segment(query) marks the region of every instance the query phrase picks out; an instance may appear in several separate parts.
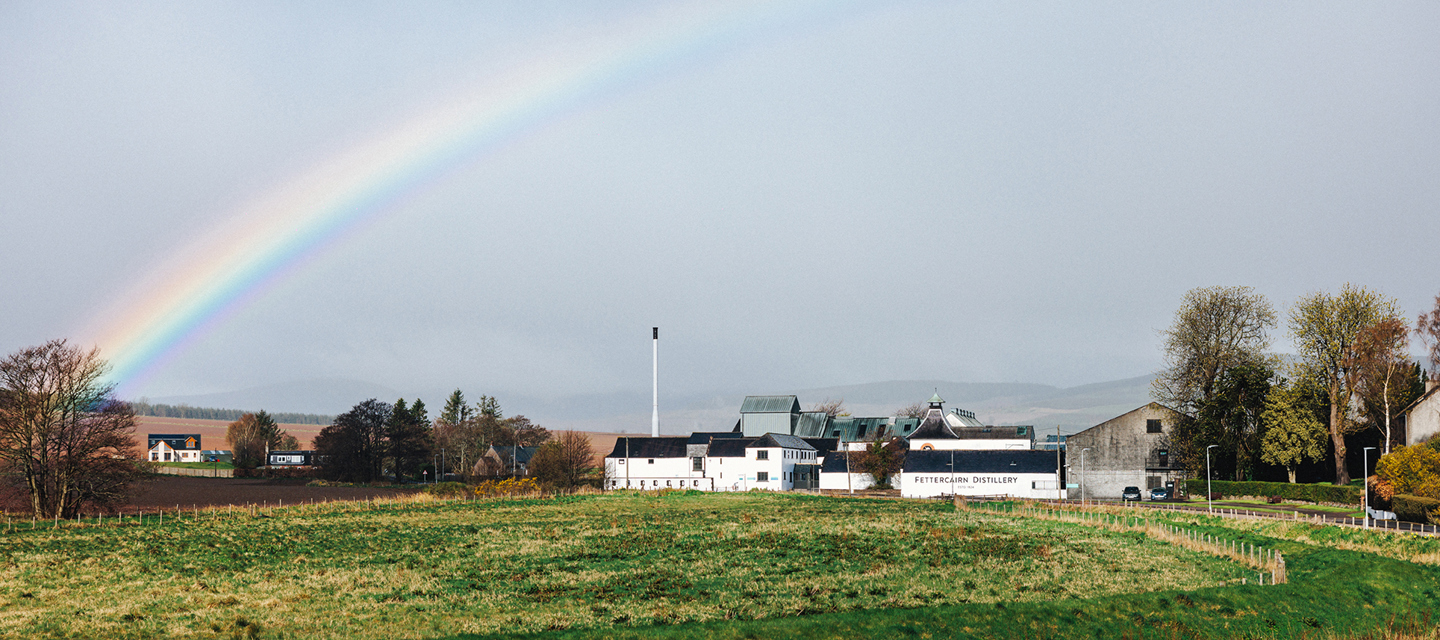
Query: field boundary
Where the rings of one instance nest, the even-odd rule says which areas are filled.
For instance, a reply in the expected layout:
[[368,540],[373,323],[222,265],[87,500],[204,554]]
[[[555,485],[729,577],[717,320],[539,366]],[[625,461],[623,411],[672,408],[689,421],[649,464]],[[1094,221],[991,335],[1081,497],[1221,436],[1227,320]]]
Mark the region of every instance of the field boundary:
[[166,466],[162,465],[155,468],[156,473],[164,475],[171,475],[197,477],[206,477],[231,478],[235,477],[233,469],[206,469]]

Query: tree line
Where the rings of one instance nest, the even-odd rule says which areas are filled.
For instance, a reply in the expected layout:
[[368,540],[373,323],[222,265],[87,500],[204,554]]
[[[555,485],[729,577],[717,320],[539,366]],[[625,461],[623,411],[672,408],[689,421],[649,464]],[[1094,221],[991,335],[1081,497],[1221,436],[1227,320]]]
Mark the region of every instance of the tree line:
[[[245,415],[252,412],[244,410],[195,407],[183,405],[156,404],[143,400],[130,403],[137,416],[147,416],[192,419],[221,420],[239,420]],[[334,416],[317,414],[282,412],[267,414],[278,423],[324,425],[333,422]]]
[[[1433,309],[1408,322],[1395,299],[1348,283],[1335,293],[1317,292],[1296,300],[1289,309],[1284,326],[1293,342],[1296,357],[1286,360],[1271,352],[1273,334],[1280,324],[1274,306],[1262,295],[1245,286],[1196,288],[1187,293],[1164,337],[1165,366],[1152,385],[1152,397],[1185,415],[1172,431],[1170,448],[1189,471],[1204,477],[1207,450],[1214,477],[1248,481],[1272,469],[1282,470],[1293,483],[1301,466],[1332,463],[1334,483],[1347,485],[1356,447],[1374,445],[1382,456],[1401,442],[1395,422],[1401,411],[1426,391],[1426,382],[1440,370],[1440,295]],[[1419,361],[1410,358],[1411,340],[1419,340],[1427,355]]]

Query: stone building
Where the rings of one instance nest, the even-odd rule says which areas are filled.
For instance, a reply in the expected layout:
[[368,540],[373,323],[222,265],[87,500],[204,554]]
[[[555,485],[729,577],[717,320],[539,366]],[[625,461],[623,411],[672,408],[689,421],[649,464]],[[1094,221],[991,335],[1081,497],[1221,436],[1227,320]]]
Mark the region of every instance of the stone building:
[[1068,498],[1079,499],[1083,492],[1086,497],[1119,499],[1124,487],[1135,486],[1144,491],[1183,479],[1184,472],[1180,459],[1170,451],[1172,430],[1184,414],[1153,402],[1068,437],[1065,443],[1069,482],[1081,487],[1068,489]]
[[1426,441],[1440,433],[1440,380],[1428,380],[1426,392],[1402,411],[1403,420],[1400,425],[1405,434],[1404,441],[1407,446],[1412,446]]

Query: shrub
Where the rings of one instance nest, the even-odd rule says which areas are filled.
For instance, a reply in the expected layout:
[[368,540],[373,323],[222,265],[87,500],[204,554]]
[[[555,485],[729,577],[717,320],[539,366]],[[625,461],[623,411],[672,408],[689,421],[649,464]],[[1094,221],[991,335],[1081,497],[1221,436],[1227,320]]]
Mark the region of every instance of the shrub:
[[[1329,503],[1349,505],[1360,505],[1362,500],[1362,492],[1358,487],[1339,486],[1328,484],[1297,484],[1273,482],[1239,481],[1211,481],[1211,487],[1214,492],[1226,497],[1251,496],[1278,496],[1283,499],[1319,503]],[[1205,496],[1206,481],[1202,479],[1185,481],[1185,488],[1189,494]]]
[[1395,494],[1391,501],[1393,511],[1398,519],[1410,522],[1425,524],[1437,522],[1431,515],[1440,506],[1440,500],[1432,498],[1400,494]]
[[1376,466],[1376,475],[1382,481],[1389,484],[1395,493],[1435,498],[1440,498],[1440,452],[1429,446],[1396,447],[1390,454],[1381,457]]
[[463,483],[459,482],[442,482],[433,484],[427,485],[422,489],[423,493],[439,496],[450,497],[465,496],[469,491],[469,487]]

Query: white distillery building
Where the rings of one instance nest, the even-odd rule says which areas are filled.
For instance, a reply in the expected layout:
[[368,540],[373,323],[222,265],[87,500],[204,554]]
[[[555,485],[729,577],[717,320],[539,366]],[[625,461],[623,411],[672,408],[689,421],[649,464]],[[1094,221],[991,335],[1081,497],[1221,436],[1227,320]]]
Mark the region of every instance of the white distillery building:
[[634,438],[621,436],[605,460],[606,488],[662,489],[669,488],[714,491],[746,491],[751,489],[786,490],[815,488],[819,481],[819,452],[826,449],[826,443],[820,442],[818,448],[805,439],[783,434],[768,433],[758,437],[745,437],[743,433],[699,433],[686,437]]
[[907,454],[898,485],[902,497],[923,498],[950,496],[999,496],[1036,499],[1055,498],[1061,481],[1055,452],[1039,450],[912,450]]

